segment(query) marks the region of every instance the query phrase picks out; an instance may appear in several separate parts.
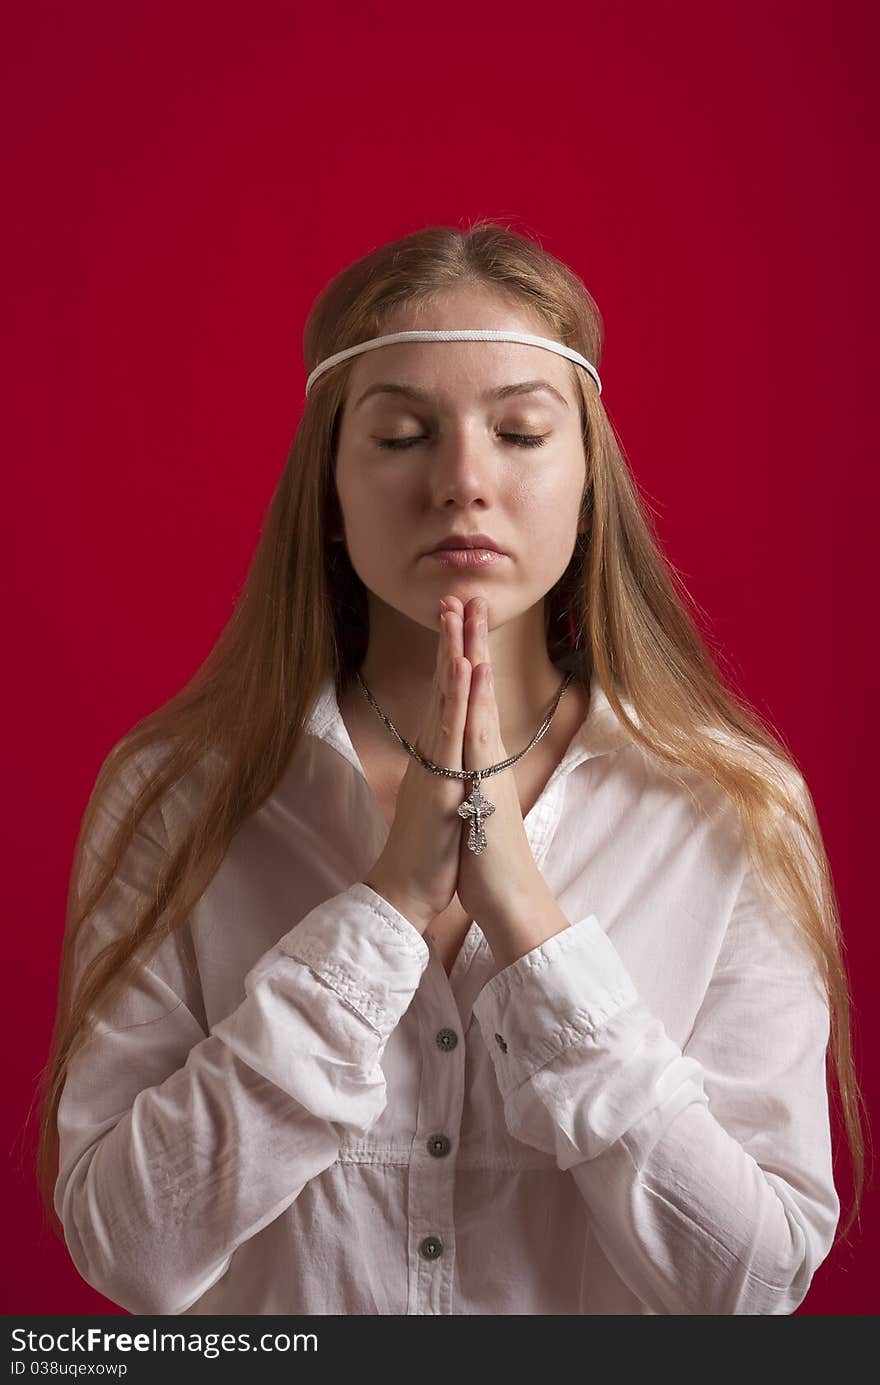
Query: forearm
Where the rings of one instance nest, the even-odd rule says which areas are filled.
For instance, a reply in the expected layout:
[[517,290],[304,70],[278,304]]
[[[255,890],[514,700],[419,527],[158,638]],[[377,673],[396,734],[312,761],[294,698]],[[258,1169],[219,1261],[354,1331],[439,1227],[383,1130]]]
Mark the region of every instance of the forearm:
[[109,1018],[112,1022],[76,1055],[69,1069],[59,1109],[59,1168],[54,1201],[74,1263],[88,1283],[132,1313],[179,1314],[222,1277],[234,1251],[276,1217],[337,1157],[341,1127],[362,1137],[385,1108],[388,1092],[381,1061],[384,1046],[413,996],[428,957],[426,945],[403,920],[358,884],[316,906],[256,962],[244,977],[245,998],[206,1033],[173,985],[172,947],[160,948]]
[[840,1209],[833,1178],[825,1064],[830,1018],[823,992],[804,953],[788,954],[751,899],[743,898],[734,915],[736,931],[684,1046],[641,996],[620,954],[595,914],[579,918],[543,949],[489,978],[472,1007],[492,1057],[509,1131],[516,1139],[548,1154],[572,1176],[587,1206],[592,1230],[618,1276],[656,1313],[792,1313],[804,1298],[814,1271],[831,1248]]
[[479,920],[500,970],[505,968],[555,935],[571,925],[541,877],[527,891],[519,893],[490,917]]

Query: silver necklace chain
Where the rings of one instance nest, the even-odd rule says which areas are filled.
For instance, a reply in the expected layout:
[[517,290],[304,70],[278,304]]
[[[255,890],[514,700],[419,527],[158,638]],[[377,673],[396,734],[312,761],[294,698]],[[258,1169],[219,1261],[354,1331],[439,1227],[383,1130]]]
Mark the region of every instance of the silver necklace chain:
[[495,805],[482,796],[480,786],[482,780],[515,764],[543,737],[551,723],[563,694],[574,677],[574,671],[570,671],[563,680],[548,714],[533,738],[520,752],[493,766],[477,770],[458,770],[436,765],[400,734],[379,706],[359,672],[356,676],[364,695],[387,727],[411,756],[427,769],[436,774],[470,781],[470,792],[457,811],[470,825],[467,841],[467,847],[478,855],[487,845],[483,821],[495,811]]

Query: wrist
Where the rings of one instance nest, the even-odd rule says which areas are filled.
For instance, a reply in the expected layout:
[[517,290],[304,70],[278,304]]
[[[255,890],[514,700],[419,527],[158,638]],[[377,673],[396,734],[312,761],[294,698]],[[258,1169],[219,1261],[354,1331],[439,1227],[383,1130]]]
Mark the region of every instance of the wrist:
[[423,935],[434,916],[429,915],[414,901],[392,883],[385,882],[379,872],[372,871],[362,882],[377,893]]

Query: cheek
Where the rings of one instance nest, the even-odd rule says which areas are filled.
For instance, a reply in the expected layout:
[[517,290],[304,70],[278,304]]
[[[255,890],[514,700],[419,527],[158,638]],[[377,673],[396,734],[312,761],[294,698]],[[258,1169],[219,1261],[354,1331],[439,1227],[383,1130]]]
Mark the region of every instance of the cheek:
[[350,553],[359,555],[371,563],[378,561],[381,565],[409,549],[413,542],[413,527],[412,510],[405,487],[389,478],[381,481],[371,478],[349,476],[347,485],[340,493]]
[[523,486],[516,500],[524,528],[545,541],[555,538],[563,540],[570,530],[576,530],[580,491],[572,488],[569,478],[560,481],[538,480]]
[[360,522],[364,527],[368,524],[374,528],[385,532],[406,524],[408,515],[411,515],[412,506],[407,489],[402,483],[387,479],[382,482],[360,488],[355,503],[360,515]]
[[569,523],[576,527],[586,476],[585,463],[578,466],[569,455],[558,458],[559,464],[551,467],[531,478],[531,502],[536,512],[541,514],[545,522],[555,522],[563,531]]
[[367,474],[365,468],[353,465],[339,470],[337,474],[337,491],[349,524],[363,529],[383,520],[390,521],[393,516],[403,510],[406,502],[406,488],[399,476],[395,477],[389,472],[381,476],[377,473]]

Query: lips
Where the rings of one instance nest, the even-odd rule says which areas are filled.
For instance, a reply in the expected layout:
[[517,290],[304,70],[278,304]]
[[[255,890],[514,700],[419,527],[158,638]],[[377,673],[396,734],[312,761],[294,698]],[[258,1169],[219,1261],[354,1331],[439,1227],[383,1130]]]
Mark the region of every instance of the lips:
[[476,548],[442,548],[434,550],[423,556],[431,557],[435,563],[461,570],[486,570],[492,566],[503,563],[507,555],[496,550],[480,547]]
[[485,534],[468,534],[466,535],[451,535],[439,542],[434,548],[427,550],[429,552],[449,551],[473,549],[481,549],[503,554],[504,550],[489,536]]

